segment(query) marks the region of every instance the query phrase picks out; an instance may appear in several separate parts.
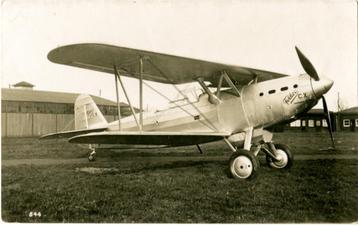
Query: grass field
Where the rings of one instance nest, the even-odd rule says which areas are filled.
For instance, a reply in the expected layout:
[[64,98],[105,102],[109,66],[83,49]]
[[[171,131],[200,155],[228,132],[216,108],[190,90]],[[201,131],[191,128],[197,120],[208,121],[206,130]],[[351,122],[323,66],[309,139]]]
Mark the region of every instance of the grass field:
[[[91,163],[36,165],[2,166],[2,219],[8,222],[150,222],[220,223],[327,222],[358,222],[358,160],[315,160],[295,161],[294,166],[288,171],[279,171],[268,168],[262,159],[257,178],[247,181],[240,181],[227,178],[227,160],[231,153],[221,142],[203,145],[204,154],[200,156],[195,148],[183,148],[118,152],[106,151],[98,152],[98,161]],[[71,158],[85,157],[89,151],[62,141],[42,142],[29,138],[21,139],[2,139],[2,159]],[[290,144],[295,154],[358,154],[358,135],[350,133],[336,134],[338,151],[321,151],[329,147],[329,138],[323,133],[306,134],[298,133],[283,133],[276,135],[276,141]],[[29,217],[29,212],[41,212],[41,217]]]

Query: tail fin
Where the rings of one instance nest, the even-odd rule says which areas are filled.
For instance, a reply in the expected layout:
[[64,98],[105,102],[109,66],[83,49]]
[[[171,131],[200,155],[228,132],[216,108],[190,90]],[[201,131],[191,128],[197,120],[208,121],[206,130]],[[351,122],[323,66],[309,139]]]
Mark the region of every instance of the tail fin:
[[109,126],[106,120],[101,112],[93,100],[89,95],[85,95],[83,94],[79,96],[78,96],[75,102],[75,130],[90,129],[100,128]]

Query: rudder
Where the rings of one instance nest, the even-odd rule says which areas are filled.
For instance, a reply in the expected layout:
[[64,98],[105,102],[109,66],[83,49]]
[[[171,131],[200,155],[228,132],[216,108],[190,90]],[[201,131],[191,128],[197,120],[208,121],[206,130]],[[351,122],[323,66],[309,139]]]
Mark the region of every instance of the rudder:
[[101,112],[93,100],[89,95],[86,95],[82,94],[77,97],[74,108],[75,108],[75,128],[76,130],[87,129],[92,129],[106,127],[109,125]]

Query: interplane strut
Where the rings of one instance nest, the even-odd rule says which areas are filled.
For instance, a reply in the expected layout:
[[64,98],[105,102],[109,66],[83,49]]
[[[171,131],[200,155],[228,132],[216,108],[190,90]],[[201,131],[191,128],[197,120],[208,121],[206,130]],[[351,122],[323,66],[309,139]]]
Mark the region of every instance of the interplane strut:
[[[140,129],[140,125],[137,118],[136,113],[131,102],[126,90],[122,81],[120,75],[119,71],[118,71],[116,66],[114,66],[115,75],[119,81],[121,85],[123,91],[125,95],[127,101],[130,107],[131,112],[133,116],[138,127],[138,129]],[[118,107],[120,107],[119,105]]]
[[118,84],[118,80],[117,82],[119,75],[118,77],[117,70],[116,66],[114,66],[115,74],[115,81],[116,97],[117,104],[118,120],[118,128],[120,132],[121,128],[121,115],[120,110],[121,112],[120,107],[119,97]]

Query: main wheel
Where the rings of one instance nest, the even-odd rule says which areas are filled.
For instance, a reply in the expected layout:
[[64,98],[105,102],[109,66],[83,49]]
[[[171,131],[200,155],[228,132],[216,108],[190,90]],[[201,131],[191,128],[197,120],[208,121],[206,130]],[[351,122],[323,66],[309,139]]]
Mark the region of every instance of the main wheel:
[[276,160],[275,160],[268,155],[266,155],[266,160],[269,166],[273,168],[280,169],[287,169],[291,167],[293,163],[293,156],[288,146],[281,144],[275,144],[276,152],[276,154],[279,159],[278,161]]
[[230,158],[229,163],[229,169],[231,174],[233,178],[247,179],[253,177],[257,170],[259,165],[258,160],[257,160],[255,155],[251,152],[246,150],[239,150],[235,152],[234,152]]

